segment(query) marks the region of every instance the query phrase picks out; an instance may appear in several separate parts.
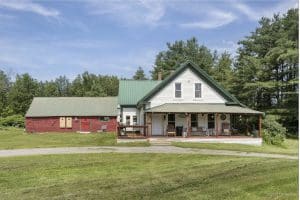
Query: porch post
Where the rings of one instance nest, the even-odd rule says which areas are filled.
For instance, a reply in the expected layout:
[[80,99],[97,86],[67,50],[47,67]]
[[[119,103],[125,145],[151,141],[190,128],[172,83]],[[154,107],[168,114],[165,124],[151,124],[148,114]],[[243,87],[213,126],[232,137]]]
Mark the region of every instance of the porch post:
[[259,115],[259,126],[258,137],[261,137],[262,129],[262,115]]
[[185,115],[186,119],[186,124],[187,130],[186,128],[187,137],[191,136],[190,135],[190,124],[191,114],[190,113],[186,113]]
[[147,131],[147,136],[151,136],[152,134],[152,113],[150,117],[150,113],[146,113],[146,121],[147,129],[146,133]]
[[218,128],[219,130],[218,125],[218,118],[219,114],[217,112],[216,115],[216,137],[218,137]]

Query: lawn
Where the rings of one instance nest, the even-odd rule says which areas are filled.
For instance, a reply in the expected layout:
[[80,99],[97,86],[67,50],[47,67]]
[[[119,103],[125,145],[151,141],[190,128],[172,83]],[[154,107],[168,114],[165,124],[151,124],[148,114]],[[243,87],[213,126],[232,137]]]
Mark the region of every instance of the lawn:
[[247,152],[252,152],[271,153],[288,154],[293,155],[297,155],[298,153],[298,149],[299,141],[296,139],[286,139],[284,143],[280,146],[277,146],[264,144],[261,146],[246,145],[238,144],[234,144],[214,143],[191,143],[177,142],[173,143],[174,146],[186,148],[195,148],[206,149],[227,150],[231,150]]
[[35,156],[21,157],[0,158],[0,189],[1,199],[109,199],[233,199],[298,199],[298,161],[294,160],[217,156],[189,155],[174,154],[170,155],[164,154],[84,154]]
[[68,147],[73,146],[71,147],[84,146],[114,146],[118,145],[123,146],[149,146],[149,144],[145,142],[120,144],[116,144],[116,137],[114,133],[95,133],[91,134],[69,133],[56,133],[34,134],[27,134],[23,129],[13,128],[2,128],[0,131],[0,149],[6,149],[29,148],[54,147]]

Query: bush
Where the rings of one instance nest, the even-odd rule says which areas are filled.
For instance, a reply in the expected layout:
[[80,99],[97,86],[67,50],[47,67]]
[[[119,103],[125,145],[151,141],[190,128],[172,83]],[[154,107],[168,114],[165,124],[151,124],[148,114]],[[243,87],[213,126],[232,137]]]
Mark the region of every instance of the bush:
[[21,115],[10,115],[12,116],[8,116],[6,117],[0,118],[0,126],[5,126],[22,127],[23,129],[24,125],[24,117]]
[[275,117],[273,116],[268,116],[264,119],[263,126],[263,130],[264,128],[263,135],[263,139],[265,143],[275,145],[281,145],[284,141],[286,132],[286,128],[284,128],[281,124],[277,122]]

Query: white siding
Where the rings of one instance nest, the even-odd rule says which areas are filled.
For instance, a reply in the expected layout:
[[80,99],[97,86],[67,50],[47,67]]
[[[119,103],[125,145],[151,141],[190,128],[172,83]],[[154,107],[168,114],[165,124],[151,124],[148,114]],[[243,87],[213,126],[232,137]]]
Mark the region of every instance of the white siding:
[[[151,103],[150,106],[153,107],[161,105],[165,103],[224,103],[227,101],[192,71],[189,69],[187,69],[183,72],[167,85],[160,91],[152,97],[149,101]],[[201,83],[202,85],[202,98],[196,99],[195,100],[194,93],[194,84],[196,83]],[[182,98],[175,98],[175,82],[180,82],[182,85]]]
[[136,108],[122,108],[122,123],[125,124],[126,124],[126,116],[130,116],[130,123],[132,126],[133,122],[133,116],[137,116],[137,123],[139,123],[139,117],[138,112]]

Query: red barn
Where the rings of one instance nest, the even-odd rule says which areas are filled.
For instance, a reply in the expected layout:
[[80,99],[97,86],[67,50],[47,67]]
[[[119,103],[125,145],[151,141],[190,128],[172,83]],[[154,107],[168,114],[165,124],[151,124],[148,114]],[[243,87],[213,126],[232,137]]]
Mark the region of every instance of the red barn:
[[104,131],[115,132],[117,128],[117,97],[35,97],[33,100],[25,116],[26,120],[25,124],[27,132],[100,132]]

